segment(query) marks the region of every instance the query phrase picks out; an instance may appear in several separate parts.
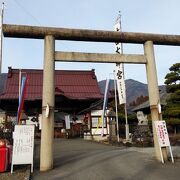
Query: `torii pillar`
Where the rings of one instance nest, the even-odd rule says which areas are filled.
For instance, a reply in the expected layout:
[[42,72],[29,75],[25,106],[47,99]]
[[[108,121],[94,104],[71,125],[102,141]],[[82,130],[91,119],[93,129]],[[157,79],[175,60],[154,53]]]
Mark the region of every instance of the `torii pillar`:
[[[158,142],[157,135],[155,131],[154,121],[159,120],[160,120],[160,114],[158,108],[158,104],[160,103],[159,90],[158,86],[157,73],[155,61],[155,57],[154,53],[153,42],[151,41],[146,41],[144,45],[144,51],[147,61],[146,65],[146,69],[148,85],[149,99],[151,114],[152,123],[153,131],[154,144],[156,157],[158,161],[161,161],[160,148]],[[167,161],[167,153],[166,148],[162,148],[162,153],[164,161]]]
[[[54,83],[54,77],[55,63],[54,59],[55,49],[55,41],[54,37],[50,35],[46,35],[45,37],[44,44],[44,61],[43,82],[43,88],[42,109],[42,120],[41,139],[40,160],[40,171],[45,171],[49,170],[53,168],[53,149],[54,129],[54,109],[55,95],[54,90],[55,92]],[[45,112],[47,111],[46,109],[48,105],[49,107],[49,113]]]

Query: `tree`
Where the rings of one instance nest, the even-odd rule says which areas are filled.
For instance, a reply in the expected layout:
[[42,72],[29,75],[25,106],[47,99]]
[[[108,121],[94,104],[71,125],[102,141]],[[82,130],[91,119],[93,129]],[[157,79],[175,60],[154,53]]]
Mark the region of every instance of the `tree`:
[[170,93],[170,97],[167,100],[167,104],[165,108],[164,115],[165,118],[171,122],[177,122],[174,124],[180,124],[180,63],[175,63],[177,64],[174,64],[169,68],[170,72],[165,76],[165,80],[166,88],[167,92]]
[[179,84],[180,80],[180,63],[175,63],[177,64],[173,64],[169,69],[171,72],[166,75],[165,77],[166,81],[165,79],[166,88],[168,93],[173,93],[178,90],[180,89],[180,82]]
[[140,95],[142,96],[139,96],[136,98],[137,99],[129,103],[129,106],[132,107],[137,106],[147,101],[149,98],[150,97],[146,96]]

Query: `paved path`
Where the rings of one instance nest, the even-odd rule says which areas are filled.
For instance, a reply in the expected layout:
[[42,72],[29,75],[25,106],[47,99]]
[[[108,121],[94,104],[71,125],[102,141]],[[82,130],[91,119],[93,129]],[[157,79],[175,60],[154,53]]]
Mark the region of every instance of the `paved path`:
[[85,141],[80,139],[71,140],[59,139],[55,139],[54,165],[54,169],[50,171],[46,172],[39,172],[38,146],[36,148],[36,154],[35,169],[31,179],[36,180],[73,180],[136,180],[180,180],[180,163],[179,159],[175,164],[169,162],[164,165],[157,163],[152,154],[152,149],[134,148],[117,147],[90,142]]

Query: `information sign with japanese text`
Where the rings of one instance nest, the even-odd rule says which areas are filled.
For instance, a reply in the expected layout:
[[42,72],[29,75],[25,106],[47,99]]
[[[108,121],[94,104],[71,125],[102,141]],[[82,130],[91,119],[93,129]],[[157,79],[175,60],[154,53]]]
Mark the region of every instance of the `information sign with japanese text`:
[[31,170],[32,172],[33,162],[34,144],[34,129],[35,129],[34,125],[16,125],[13,134],[13,147],[12,162],[11,173],[13,170],[13,165],[27,164],[31,164]]
[[157,134],[160,147],[163,147],[170,146],[169,138],[167,129],[166,124],[166,122],[164,121],[154,121]]

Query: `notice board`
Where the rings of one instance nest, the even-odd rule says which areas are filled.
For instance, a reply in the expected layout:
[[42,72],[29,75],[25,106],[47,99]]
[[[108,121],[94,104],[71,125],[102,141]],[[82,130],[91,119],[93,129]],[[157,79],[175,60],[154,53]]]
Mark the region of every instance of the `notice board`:
[[165,147],[170,146],[169,138],[168,133],[166,126],[166,122],[164,121],[155,121],[154,124],[155,122],[155,126],[158,137],[158,139],[160,147]]
[[171,155],[172,163],[174,163],[174,160],[171,147],[170,144],[168,133],[166,125],[166,122],[163,120],[159,121],[154,121],[156,131],[159,145],[160,149],[161,159],[162,159],[162,163],[164,163],[163,155],[162,154],[162,149],[160,148],[165,147],[169,147],[170,155]]
[[16,125],[13,134],[13,150],[12,159],[11,174],[13,171],[13,165],[27,164],[31,164],[31,172],[33,169],[33,162],[34,144],[34,132],[35,126],[33,125]]

